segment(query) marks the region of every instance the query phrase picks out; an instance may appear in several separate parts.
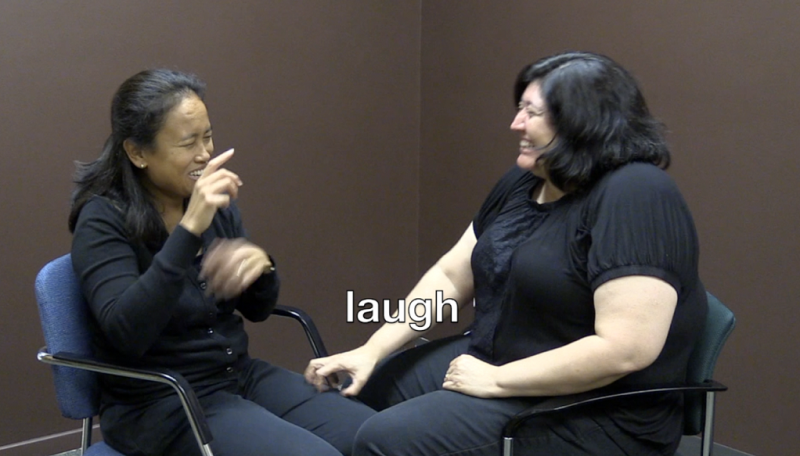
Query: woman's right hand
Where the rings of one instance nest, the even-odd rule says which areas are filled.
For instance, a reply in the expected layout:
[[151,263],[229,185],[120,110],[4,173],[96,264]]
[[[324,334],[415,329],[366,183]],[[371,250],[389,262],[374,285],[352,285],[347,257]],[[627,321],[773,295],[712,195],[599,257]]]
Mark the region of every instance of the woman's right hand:
[[358,394],[371,375],[380,357],[377,352],[364,345],[356,349],[327,357],[314,359],[310,361],[304,375],[307,382],[315,386],[318,391],[322,392],[332,387],[341,389],[340,373],[346,373],[351,377],[352,383],[340,393],[345,396],[354,396]]
[[241,179],[235,173],[220,167],[233,156],[234,150],[230,149],[209,161],[202,174],[195,184],[188,206],[180,222],[183,227],[199,237],[208,227],[211,223],[217,210],[229,206],[231,199],[238,197],[238,189],[242,184]]

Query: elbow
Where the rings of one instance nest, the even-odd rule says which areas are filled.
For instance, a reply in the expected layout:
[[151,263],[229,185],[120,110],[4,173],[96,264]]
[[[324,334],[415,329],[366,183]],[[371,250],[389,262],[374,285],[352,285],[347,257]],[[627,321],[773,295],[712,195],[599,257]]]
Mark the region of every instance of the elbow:
[[154,340],[152,333],[152,327],[139,327],[126,319],[122,318],[107,318],[99,322],[99,329],[106,345],[115,351],[127,357],[135,359],[141,358],[151,346]]
[[652,350],[637,349],[623,355],[617,365],[618,373],[623,376],[643,370],[653,364],[661,351],[656,352]]
[[113,349],[126,357],[136,359],[143,357],[149,348],[149,344],[145,344],[141,334],[136,334],[129,331],[118,329],[113,329],[107,328],[103,330],[104,337],[108,343]]

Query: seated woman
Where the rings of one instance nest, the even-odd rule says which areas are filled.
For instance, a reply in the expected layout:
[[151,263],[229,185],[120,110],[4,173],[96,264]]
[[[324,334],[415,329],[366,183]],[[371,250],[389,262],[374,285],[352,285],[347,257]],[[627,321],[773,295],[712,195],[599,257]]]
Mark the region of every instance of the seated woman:
[[[79,164],[68,227],[74,233],[71,260],[96,323],[95,347],[99,357],[130,366],[169,368],[185,376],[198,395],[214,439],[210,446],[216,455],[349,455],[356,430],[375,411],[337,394],[319,394],[298,375],[250,356],[241,315],[252,321],[265,321],[277,302],[279,283],[272,259],[263,248],[247,241],[235,200],[243,181],[224,166],[233,155],[233,149],[211,159],[214,150],[211,124],[203,101],[204,84],[192,75],[166,70],[145,70],[122,83],[113,99],[111,113],[112,132],[99,158],[89,164]],[[189,455],[200,453],[177,395],[166,385],[103,375],[100,420],[105,441],[125,455]]]
[[[342,394],[355,395],[380,412],[366,421],[356,437],[355,455],[498,455],[502,427],[509,418],[546,397],[583,392],[616,384],[645,385],[684,380],[688,357],[705,321],[707,306],[705,291],[698,277],[698,242],[691,215],[673,180],[662,170],[669,165],[669,154],[658,123],[652,118],[633,76],[609,58],[591,53],[564,53],[540,60],[522,69],[515,84],[516,113],[510,128],[521,137],[516,165],[500,179],[461,238],[421,279],[405,300],[432,298],[439,289],[463,305],[475,299],[476,313],[470,334],[432,342],[377,363],[420,334],[404,323],[385,324],[361,348],[310,362],[305,375],[320,390],[338,371],[351,375],[352,383]],[[515,443],[515,453],[529,455],[673,455],[682,433],[681,395],[668,394],[602,404],[532,420]]]

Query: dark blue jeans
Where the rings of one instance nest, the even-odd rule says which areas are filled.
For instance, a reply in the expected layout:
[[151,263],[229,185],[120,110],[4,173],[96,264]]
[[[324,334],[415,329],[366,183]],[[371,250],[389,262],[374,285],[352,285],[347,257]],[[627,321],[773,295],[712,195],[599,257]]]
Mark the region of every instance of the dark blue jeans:
[[[319,393],[298,374],[256,359],[251,361],[241,370],[238,385],[198,395],[214,439],[210,446],[216,456],[307,456],[311,455],[338,456],[351,454],[354,437],[361,424],[376,412],[360,402],[344,398],[336,391]],[[173,395],[146,406],[113,411],[117,421],[102,423],[106,442],[127,456],[160,455],[200,455],[197,444],[177,396]]]

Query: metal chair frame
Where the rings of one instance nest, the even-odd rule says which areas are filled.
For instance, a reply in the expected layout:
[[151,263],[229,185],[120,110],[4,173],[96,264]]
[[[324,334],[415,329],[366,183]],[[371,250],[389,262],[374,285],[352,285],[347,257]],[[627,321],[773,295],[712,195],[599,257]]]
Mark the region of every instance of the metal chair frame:
[[[104,374],[113,375],[161,383],[170,386],[179,397],[202,455],[213,456],[210,444],[213,439],[201,406],[193,390],[187,380],[176,372],[165,369],[136,369],[108,363],[94,358],[91,354],[62,351],[50,353],[46,345],[37,352],[37,360],[53,366],[54,377],[67,373],[61,368],[76,369],[87,373],[84,375]],[[279,305],[273,311],[274,315],[292,318],[300,323],[316,357],[327,356],[327,350],[311,317],[299,308]],[[53,286],[47,281],[51,274],[66,273],[66,267],[71,268],[71,257],[67,254],[48,263],[39,273],[36,280],[36,295],[39,303],[46,343],[49,343],[47,325],[45,314],[42,310],[42,302],[53,300],[45,298],[46,287]],[[94,413],[90,416],[77,417],[64,415],[73,419],[82,419],[81,454],[86,454],[90,450],[93,417],[97,412],[96,407],[90,406]],[[81,293],[76,280],[73,275],[74,282],[61,284],[66,290],[61,290],[67,299],[73,299]],[[85,399],[88,403],[92,401],[88,391],[81,391],[78,395],[87,395]],[[83,378],[82,382],[96,382],[96,378]]]

